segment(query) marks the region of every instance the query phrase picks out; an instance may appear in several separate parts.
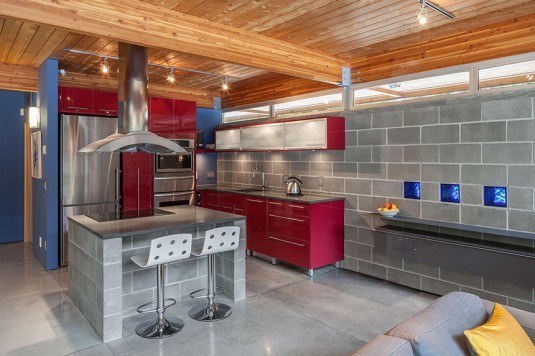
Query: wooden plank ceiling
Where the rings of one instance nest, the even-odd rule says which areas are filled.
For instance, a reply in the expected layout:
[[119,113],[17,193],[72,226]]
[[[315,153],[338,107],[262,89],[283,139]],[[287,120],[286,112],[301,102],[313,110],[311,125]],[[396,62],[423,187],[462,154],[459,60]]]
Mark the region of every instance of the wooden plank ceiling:
[[[370,73],[364,80],[377,78],[371,63],[378,58],[385,63],[391,63],[396,56],[387,53],[396,53],[406,47],[432,43],[435,32],[442,38],[451,38],[494,23],[503,23],[535,12],[533,1],[527,0],[435,0],[436,3],[455,14],[456,18],[452,21],[430,9],[428,25],[421,27],[413,21],[418,8],[418,0],[260,0],[255,1],[237,0],[142,0],[143,2],[197,17],[220,24],[250,31],[295,45],[304,46],[350,62],[361,71]],[[183,89],[190,88],[193,93],[203,92],[211,95],[219,90],[224,76],[232,89],[227,93],[223,93],[225,105],[231,106],[278,97],[292,93],[301,93],[330,87],[325,84],[278,74],[264,68],[241,65],[187,53],[155,48],[150,48],[150,62],[213,73],[209,75],[175,70],[176,83]],[[117,42],[107,38],[81,34],[64,29],[36,24],[14,18],[0,18],[0,63],[29,67],[37,67],[47,58],[59,59],[60,66],[70,73],[94,76],[100,76],[101,58],[66,52],[62,49],[72,49],[113,56],[117,54]],[[149,82],[160,85],[171,85],[166,82],[167,69],[150,67]],[[529,19],[525,18],[521,24],[509,25],[508,30],[517,31],[530,27]],[[114,77],[115,62],[109,59],[112,69],[110,76]],[[480,37],[489,34],[481,31]],[[398,72],[391,70],[388,75]]]

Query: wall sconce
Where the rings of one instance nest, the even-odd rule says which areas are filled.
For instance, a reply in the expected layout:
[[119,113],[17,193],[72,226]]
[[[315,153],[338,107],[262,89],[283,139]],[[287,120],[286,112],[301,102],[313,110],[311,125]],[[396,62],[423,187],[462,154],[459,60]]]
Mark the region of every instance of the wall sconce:
[[32,128],[39,128],[40,124],[40,112],[39,107],[35,106],[30,106],[28,109],[28,119],[29,127]]

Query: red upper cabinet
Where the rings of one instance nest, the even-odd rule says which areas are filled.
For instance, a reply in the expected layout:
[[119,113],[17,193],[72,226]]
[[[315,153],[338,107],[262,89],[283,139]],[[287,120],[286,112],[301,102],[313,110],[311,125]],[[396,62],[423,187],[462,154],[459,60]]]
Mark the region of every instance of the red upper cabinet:
[[93,91],[89,89],[76,88],[60,87],[59,90],[59,111],[63,113],[74,113],[93,114]]
[[150,131],[157,134],[166,135],[174,135],[174,100],[165,98],[150,97],[149,110],[149,119],[148,126]]
[[178,100],[174,100],[174,133],[195,133],[196,129],[196,102],[190,101]]
[[118,117],[118,93],[99,91],[94,90],[93,93],[93,110],[95,114],[100,115],[114,117]]

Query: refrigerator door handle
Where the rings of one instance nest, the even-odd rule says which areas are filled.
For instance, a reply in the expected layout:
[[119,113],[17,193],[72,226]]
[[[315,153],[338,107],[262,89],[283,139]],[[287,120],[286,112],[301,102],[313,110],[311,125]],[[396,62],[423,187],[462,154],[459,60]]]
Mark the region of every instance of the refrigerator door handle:
[[121,195],[120,194],[120,176],[121,170],[119,169],[115,169],[115,196],[117,204],[120,204]]

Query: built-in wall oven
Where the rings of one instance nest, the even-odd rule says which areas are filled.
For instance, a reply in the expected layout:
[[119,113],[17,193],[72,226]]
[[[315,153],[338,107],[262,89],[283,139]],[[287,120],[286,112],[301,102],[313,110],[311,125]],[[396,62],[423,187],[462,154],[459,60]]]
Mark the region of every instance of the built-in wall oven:
[[194,158],[194,140],[173,140],[181,146],[186,149],[187,153],[179,154],[169,154],[163,153],[155,155],[154,194],[154,207],[164,207],[182,205],[190,205],[194,204],[195,175]]

